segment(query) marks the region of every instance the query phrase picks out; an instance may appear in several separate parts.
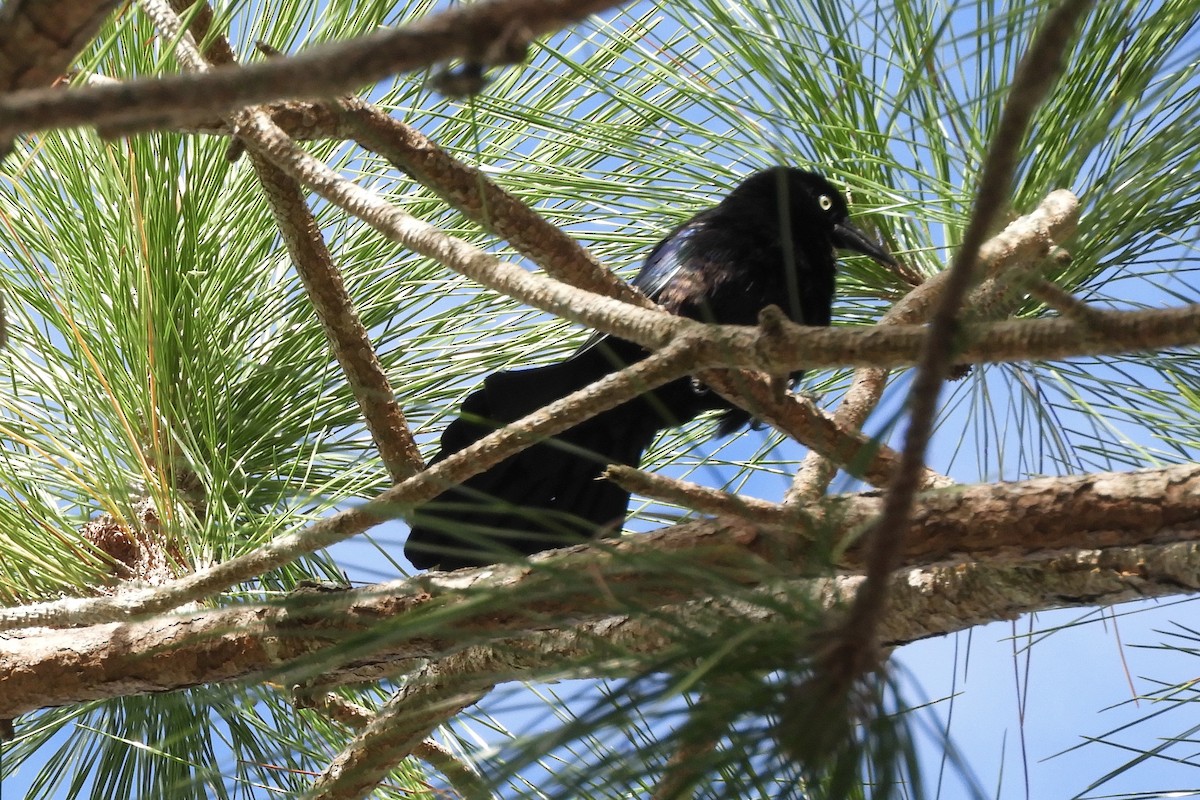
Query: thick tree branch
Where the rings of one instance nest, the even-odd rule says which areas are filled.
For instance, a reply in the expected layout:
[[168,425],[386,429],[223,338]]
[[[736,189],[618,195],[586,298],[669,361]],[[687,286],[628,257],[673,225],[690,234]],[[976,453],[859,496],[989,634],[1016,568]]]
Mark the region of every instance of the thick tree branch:
[[80,51],[92,40],[101,25],[118,3],[113,0],[8,0],[0,10],[0,90],[30,89],[48,86],[63,76]]
[[[880,626],[881,645],[893,647],[1051,608],[1101,605],[1200,592],[1200,543],[1189,541],[1164,544],[1102,547],[1066,553],[1043,552],[989,562],[946,562],[903,569],[889,580],[893,601]],[[580,677],[628,677],[644,670],[643,656],[663,656],[665,650],[677,644],[687,654],[695,642],[679,642],[680,629],[699,635],[710,629],[716,636],[727,636],[730,623],[740,627],[781,621],[777,610],[802,603],[797,594],[819,600],[827,609],[851,601],[864,579],[860,574],[800,580],[730,597],[715,596],[645,614],[616,615],[563,630],[537,630],[518,638],[472,648],[473,658],[441,660],[443,675],[456,671],[462,681],[538,680],[568,673]]]
[[[710,591],[690,580],[670,579],[685,558],[689,574],[712,573],[714,583],[754,586],[813,574],[812,538],[836,542],[869,524],[883,505],[877,493],[829,498],[781,515],[783,526],[699,522],[539,557],[542,569],[521,565],[491,567],[345,592],[292,595],[278,605],[245,605],[69,629],[32,628],[5,633],[0,655],[0,718],[14,716],[40,707],[268,675],[290,685],[320,672],[327,680],[366,680],[393,674],[403,659],[439,657],[462,647],[544,630],[549,619],[585,623],[632,611],[706,601]],[[911,568],[955,562],[929,573],[899,574],[888,586],[915,585],[921,592],[892,606],[899,612],[917,603],[938,603],[932,616],[907,615],[912,632],[884,624],[881,641],[892,643],[962,628],[1000,615],[1066,604],[1091,604],[1197,590],[1200,569],[1200,466],[1185,465],[1166,469],[978,485],[923,493],[915,509],[903,561]],[[382,619],[423,612],[435,612],[436,624],[415,624],[407,637],[383,636],[377,627]],[[1008,575],[1006,584],[955,584],[958,575]],[[864,562],[853,545],[837,558],[840,569],[858,571]],[[485,585],[499,602],[479,605],[479,590]],[[1062,557],[1082,542],[1095,549]],[[563,581],[563,575],[591,576],[594,580]],[[982,599],[960,609],[973,591]],[[1070,575],[1065,591],[1055,572]],[[534,642],[528,651],[539,653],[545,642]],[[1000,602],[1010,589],[1019,600]],[[965,552],[977,565],[962,563]]]

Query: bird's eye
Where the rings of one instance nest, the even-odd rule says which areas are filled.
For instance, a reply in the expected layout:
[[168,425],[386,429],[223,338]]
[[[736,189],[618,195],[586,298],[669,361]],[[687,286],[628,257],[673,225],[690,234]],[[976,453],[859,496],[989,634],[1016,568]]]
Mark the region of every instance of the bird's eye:
[[832,199],[827,195],[820,195],[818,199],[818,204],[823,211],[829,211],[833,205]]

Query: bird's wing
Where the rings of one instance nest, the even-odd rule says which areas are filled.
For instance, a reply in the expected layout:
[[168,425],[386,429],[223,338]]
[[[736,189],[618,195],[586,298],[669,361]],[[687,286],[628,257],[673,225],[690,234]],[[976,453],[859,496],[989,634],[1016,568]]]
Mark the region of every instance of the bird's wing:
[[654,247],[646,259],[643,266],[633,281],[633,285],[649,298],[655,300],[668,283],[678,274],[685,260],[687,247],[694,236],[703,226],[703,220],[694,218],[675,229]]
[[[663,290],[680,271],[686,259],[686,251],[689,243],[693,237],[703,226],[703,219],[697,216],[677,227],[652,249],[631,284],[637,288],[652,301],[656,301]],[[600,332],[594,332],[576,352],[576,356],[590,349],[608,336]]]

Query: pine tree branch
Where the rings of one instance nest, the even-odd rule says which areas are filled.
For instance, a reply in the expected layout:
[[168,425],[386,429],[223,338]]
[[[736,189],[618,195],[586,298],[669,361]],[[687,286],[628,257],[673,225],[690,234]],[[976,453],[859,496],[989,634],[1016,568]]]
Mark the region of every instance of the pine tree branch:
[[[798,394],[785,393],[781,398],[772,384],[760,374],[743,370],[709,370],[698,373],[698,377],[725,398],[750,411],[755,417],[765,421],[805,446],[874,486],[885,486],[899,465],[900,455],[886,444],[873,440],[860,431],[839,426],[833,418],[820,410],[810,399]],[[922,469],[921,484],[929,487],[947,485],[953,481],[928,469]],[[759,335],[766,340],[772,334],[764,332]]]
[[[466,800],[490,800],[493,796],[481,776],[467,764],[448,749],[431,738],[427,738],[412,748],[412,755],[442,773],[452,788]],[[303,691],[296,694],[296,707],[312,709],[352,730],[363,731],[379,716],[375,711],[332,692],[313,692]]]
[[389,76],[457,58],[482,59],[499,44],[508,51],[618,4],[615,0],[486,0],[478,3],[459,5],[396,29],[384,30],[348,41],[318,46],[298,55],[242,67],[224,66],[203,75],[174,75],[107,86],[94,86],[57,90],[29,90],[0,97],[0,141],[9,141],[18,134],[53,129],[92,126],[125,134],[182,125],[257,104],[286,99],[320,99],[346,94]]
[[[988,278],[970,296],[967,306],[973,313],[985,308],[991,315],[1008,316],[1002,298],[1010,296],[1007,287],[1034,269],[1057,244],[1065,241],[1074,234],[1078,220],[1078,199],[1067,190],[1056,190],[1048,195],[1033,212],[1015,220],[984,244],[979,253],[979,270]],[[887,382],[888,370],[878,367],[866,367],[856,370],[842,402],[833,415],[833,420],[842,430],[860,430],[881,399]],[[918,324],[926,321],[941,296],[949,274],[945,270],[933,276],[906,294],[879,320],[878,325]],[[797,503],[813,499],[824,493],[837,470],[845,464],[815,449],[806,456],[789,489],[787,502]]]
[[[909,398],[909,425],[905,435],[901,461],[889,484],[881,517],[867,533],[868,556],[866,578],[845,618],[831,632],[831,640],[819,657],[812,678],[797,691],[796,700],[803,706],[811,703],[813,710],[828,710],[842,718],[836,709],[848,699],[852,686],[865,674],[879,665],[878,628],[885,611],[891,574],[899,566],[904,543],[942,387],[960,344],[959,310],[976,280],[979,254],[1004,202],[1009,198],[1021,148],[1033,116],[1064,69],[1063,56],[1081,18],[1091,6],[1091,0],[1065,0],[1051,11],[1019,64],[995,134],[988,146],[971,215],[931,321]],[[820,753],[794,753],[800,759],[825,757]]]
[[[876,492],[822,499],[797,512],[785,509],[778,526],[719,522],[697,522],[537,557],[534,563],[489,567],[390,583],[353,591],[291,595],[274,605],[245,604],[65,629],[32,627],[5,632],[0,662],[0,719],[42,707],[265,675],[288,685],[312,680],[347,682],[392,676],[405,659],[437,659],[469,647],[497,646],[510,660],[502,675],[491,661],[490,680],[528,677],[537,664],[550,665],[583,638],[594,638],[593,648],[631,642],[624,634],[663,618],[646,612],[686,603],[715,604],[732,587],[776,586],[805,578],[823,567],[810,541],[850,540],[879,514],[883,501]],[[911,520],[903,570],[889,580],[889,592],[901,591],[890,611],[905,623],[883,622],[880,642],[894,644],[1040,608],[1092,604],[1200,591],[1200,465],[1183,465],[1162,469],[967,486],[921,494]],[[864,563],[860,547],[835,545],[838,569],[859,573]],[[387,619],[392,632],[401,616],[408,620],[409,633],[382,636],[378,624]],[[856,587],[862,578],[844,575],[813,587]],[[586,628],[547,633],[551,619]],[[633,616],[617,625],[609,618],[637,609]],[[11,623],[19,609],[5,609],[5,621]],[[471,691],[485,690],[482,674]],[[490,602],[478,602],[485,587]],[[473,658],[489,663],[481,650]]]
[[697,484],[652,473],[624,465],[614,464],[608,466],[602,477],[613,481],[626,490],[657,500],[678,505],[705,514],[770,525],[782,525],[787,511],[783,506],[739,493],[726,492]]
[[[251,151],[250,158],[291,259],[303,283],[334,354],[343,371],[383,463],[394,483],[399,482],[425,466],[390,384],[316,222],[305,201],[299,184],[257,153]],[[211,70],[210,60],[218,65],[233,64],[234,54],[225,35],[211,36],[212,10],[207,4],[192,9],[191,25],[195,32],[184,31],[177,11],[192,7],[188,0],[175,0],[175,10],[164,0],[140,0],[139,4],[166,38],[177,41],[174,53],[184,67],[200,74]],[[205,54],[198,52],[196,40],[210,40]]]
[[472,647],[446,658],[429,663],[407,677],[405,683],[357,734],[352,742],[337,755],[302,796],[309,800],[329,800],[367,797],[399,762],[423,748],[431,733],[446,721],[477,702],[493,688],[495,682],[491,677],[498,666],[494,658],[482,665]]
[[568,284],[646,308],[654,308],[650,300],[606,268],[574,240],[516,197],[499,186],[484,173],[456,159],[419,131],[354,96],[338,100],[334,110],[341,115],[339,129],[348,138],[352,138],[363,147],[388,159],[393,165],[433,191],[445,201],[484,229],[503,239],[553,277]]
[[393,482],[399,482],[423,468],[424,463],[402,410],[342,279],[298,184],[268,161],[252,151],[249,155],[290,255],[324,330],[386,469]]
[[468,447],[380,494],[376,499],[278,537],[259,548],[184,577],[168,585],[151,590],[135,590],[113,597],[63,600],[24,606],[19,609],[0,610],[0,630],[27,625],[77,625],[161,612],[208,597],[238,583],[253,580],[266,571],[286,565],[302,555],[329,546],[397,516],[546,437],[559,433],[586,419],[688,373],[694,366],[694,345],[685,338],[638,363],[613,374],[480,439]]
[[[1072,552],[1039,551],[992,561],[940,562],[903,569],[888,580],[894,599],[880,626],[881,644],[890,648],[992,622],[1056,608],[1096,606],[1200,592],[1200,543],[1194,541],[1105,547]],[[851,602],[865,579],[857,574],[771,584],[745,594],[715,595],[685,604],[661,607],[653,614],[637,613],[607,617],[562,630],[531,630],[521,637],[473,647],[475,655],[469,660],[445,659],[442,675],[458,670],[460,681],[544,680],[560,676],[625,678],[645,672],[645,655],[669,661],[666,650],[677,645],[685,659],[695,643],[679,640],[681,630],[693,636],[727,635],[731,624],[740,628],[788,620],[778,610],[803,605],[802,597],[817,600],[828,610]]]
[[79,53],[85,48],[118,3],[113,0],[7,0],[0,10],[0,90],[30,89],[48,86],[63,76]]

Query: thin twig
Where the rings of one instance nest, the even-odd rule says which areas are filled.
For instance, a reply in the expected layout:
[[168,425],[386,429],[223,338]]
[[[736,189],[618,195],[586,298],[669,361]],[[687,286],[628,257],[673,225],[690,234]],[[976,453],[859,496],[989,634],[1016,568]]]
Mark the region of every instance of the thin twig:
[[[390,384],[314,218],[297,183],[268,160],[251,151],[250,157],[286,246],[336,358],[343,371],[383,463],[394,483],[399,482],[425,466]],[[182,20],[165,0],[139,0],[139,4],[166,38],[176,40],[175,55],[186,68],[196,72],[210,71],[210,59],[219,64],[233,64],[234,54],[225,36],[210,37],[212,14],[210,7],[191,8],[185,0],[174,0],[175,5],[190,8],[195,34],[182,28]],[[207,52],[201,55],[195,41],[210,38]]]
[[[1072,255],[1064,248],[1055,243],[1041,258],[1013,265],[1017,267],[985,278],[971,293],[964,309],[963,320],[973,322],[1005,318],[1024,301],[1030,285],[1045,279],[1047,274],[1071,264]],[[1059,237],[1056,242],[1064,242]]]
[[[900,455],[888,445],[870,438],[861,432],[841,426],[832,418],[824,413],[809,399],[795,393],[778,397],[771,383],[760,374],[739,370],[711,370],[700,373],[706,384],[720,395],[741,406],[818,454],[875,486],[885,486],[900,462]],[[923,485],[947,485],[953,481],[926,468],[921,475]]]
[[[1033,212],[1015,220],[980,248],[979,268],[994,285],[978,287],[967,302],[972,311],[985,306],[994,314],[1007,315],[1007,309],[999,295],[1010,295],[1000,284],[1010,284],[1009,276],[1027,274],[1060,242],[1073,235],[1078,219],[1078,199],[1069,191],[1057,190],[1050,193]],[[881,367],[866,367],[856,370],[842,402],[832,416],[842,430],[859,430],[881,400],[889,372]],[[948,273],[942,271],[915,288],[894,304],[877,325],[913,324],[926,321],[944,288]],[[805,459],[795,477],[785,502],[800,503],[813,499],[824,493],[842,463],[814,449]]]
[[185,124],[250,106],[285,99],[323,99],[350,93],[386,77],[451,59],[477,57],[499,38],[512,32],[516,21],[526,41],[560,29],[618,4],[618,0],[486,0],[478,3],[460,4],[397,29],[384,30],[345,42],[322,45],[298,55],[242,67],[221,67],[203,75],[176,75],[132,81],[114,86],[94,86],[57,90],[31,90],[0,97],[0,141],[9,141],[18,134],[42,130],[93,126],[130,133]]
[[1091,306],[1049,281],[1039,280],[1030,284],[1028,288],[1030,294],[1061,313],[1085,326],[1101,330],[1106,329],[1111,313]]
[[779,525],[787,523],[787,510],[783,506],[755,498],[714,489],[697,484],[647,472],[620,464],[613,464],[608,467],[603,477],[616,483],[624,489],[658,500],[676,504],[702,513],[727,517],[759,523]]
[[324,330],[386,469],[393,482],[399,482],[423,468],[424,464],[404,414],[342,279],[298,184],[274,165],[251,150],[249,155],[290,255]]
[[[1013,319],[962,326],[961,336],[970,343],[954,355],[955,364],[976,364],[1050,360],[1191,346],[1200,341],[1200,331],[1195,327],[1200,319],[1200,303],[1173,308],[1130,311],[1104,311],[1106,331],[1102,334],[1070,318]],[[928,332],[925,325],[874,326],[823,330],[788,325],[780,335],[760,337],[756,329],[719,326],[696,338],[699,364],[725,364],[739,357],[761,371],[876,365],[889,368],[914,366]]]

